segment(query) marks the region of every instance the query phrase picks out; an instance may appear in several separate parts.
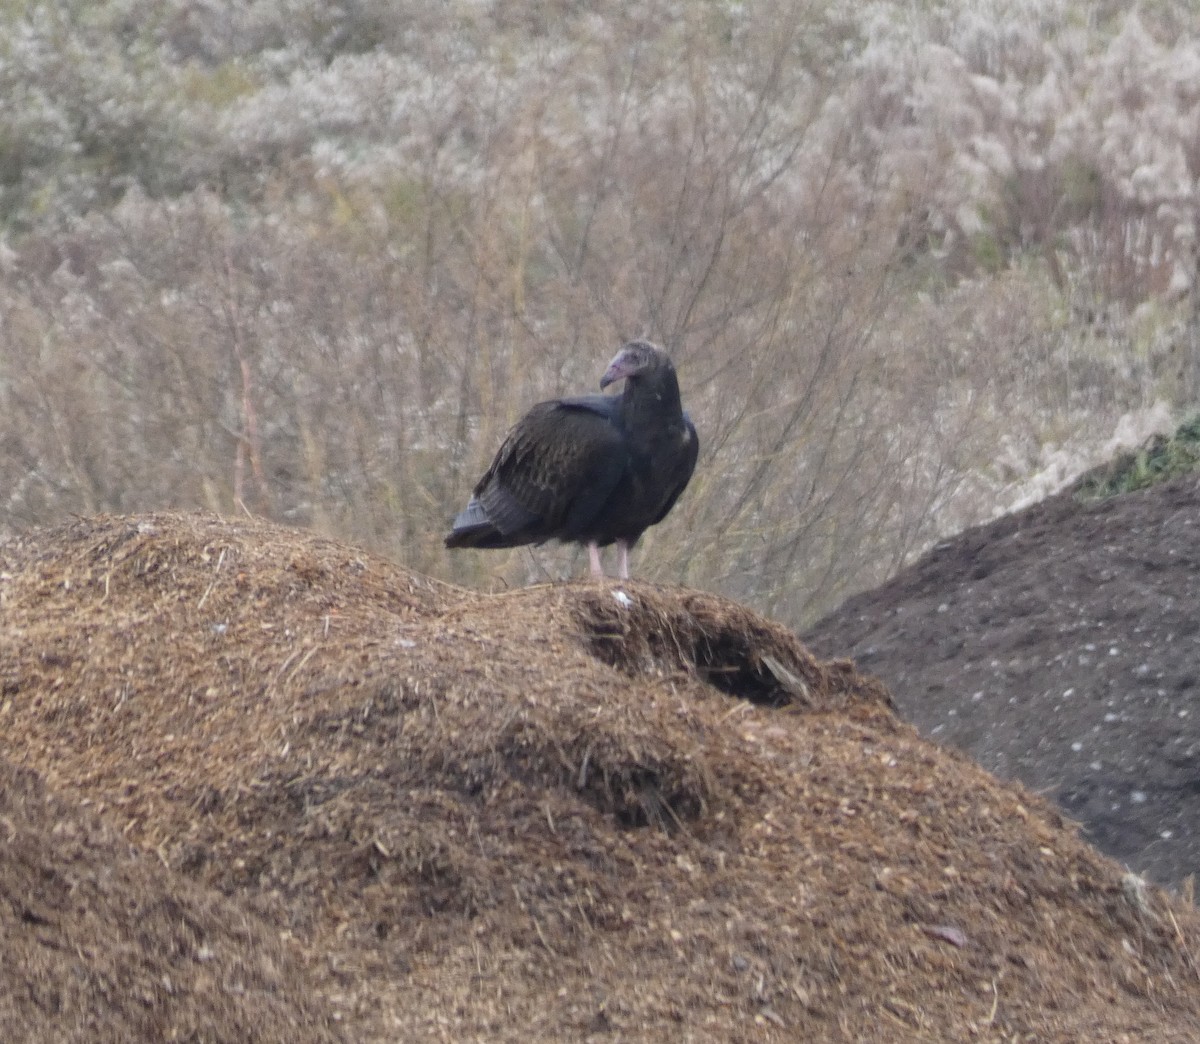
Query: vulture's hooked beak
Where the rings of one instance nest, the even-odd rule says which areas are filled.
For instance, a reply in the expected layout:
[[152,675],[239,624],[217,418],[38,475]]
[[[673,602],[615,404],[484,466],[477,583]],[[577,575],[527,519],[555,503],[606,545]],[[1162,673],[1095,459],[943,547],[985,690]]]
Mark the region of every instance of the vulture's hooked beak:
[[600,381],[600,389],[604,390],[610,385],[640,372],[643,368],[641,361],[635,354],[625,347],[613,358]]

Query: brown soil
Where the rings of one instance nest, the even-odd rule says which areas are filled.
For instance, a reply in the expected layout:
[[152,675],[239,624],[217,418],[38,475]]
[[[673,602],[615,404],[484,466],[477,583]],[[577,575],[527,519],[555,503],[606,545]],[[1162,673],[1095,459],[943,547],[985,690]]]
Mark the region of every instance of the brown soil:
[[1200,481],[1195,476],[1086,505],[1071,491],[951,539],[883,587],[854,598],[804,636],[816,652],[850,657],[885,680],[905,717],[927,735],[965,750],[987,768],[1055,798],[1097,845],[1141,874],[1191,890],[1188,880],[1200,867],[1200,502]]
[[[1078,838],[1050,804],[919,738],[889,710],[887,693],[843,663],[815,662],[791,634],[742,607],[702,593],[607,581],[538,587],[489,597],[437,585],[349,547],[258,522],[166,515],[88,519],[0,546],[0,756],[23,767],[4,776],[3,827],[40,866],[74,869],[55,899],[38,900],[41,877],[1,862],[0,956],[10,970],[36,945],[53,948],[89,991],[59,989],[57,1003],[21,1004],[27,1039],[60,1039],[63,1026],[93,1020],[95,1039],[326,1040],[1193,1040],[1200,1038],[1200,919],[1192,907],[1139,882]],[[16,990],[34,995],[67,977],[66,964],[31,965]],[[133,1022],[147,1005],[165,1018],[176,1004],[211,1020],[173,1024]]]

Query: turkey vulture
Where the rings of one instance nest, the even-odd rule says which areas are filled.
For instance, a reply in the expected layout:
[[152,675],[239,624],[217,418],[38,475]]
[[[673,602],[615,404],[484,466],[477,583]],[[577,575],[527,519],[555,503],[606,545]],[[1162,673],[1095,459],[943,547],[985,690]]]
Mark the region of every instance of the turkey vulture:
[[623,394],[569,397],[538,403],[511,429],[464,510],[458,514],[445,541],[446,547],[504,548],[553,540],[588,544],[592,575],[603,576],[599,547],[617,543],[621,578],[629,578],[628,552],[645,530],[665,517],[691,478],[698,455],[697,431],[682,408],[675,370],[666,354],[646,340],[627,343],[611,362],[600,381],[601,390],[624,378]]

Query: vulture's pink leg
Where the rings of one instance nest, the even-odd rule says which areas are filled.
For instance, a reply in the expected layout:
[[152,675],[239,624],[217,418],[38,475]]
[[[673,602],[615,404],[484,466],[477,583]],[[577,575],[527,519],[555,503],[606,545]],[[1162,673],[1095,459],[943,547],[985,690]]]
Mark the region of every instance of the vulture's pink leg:
[[588,545],[591,573],[594,578],[603,578],[604,573],[598,545],[594,542],[590,542]]
[[622,579],[629,579],[629,545],[627,541],[621,540],[617,541],[618,551],[618,561],[619,577]]

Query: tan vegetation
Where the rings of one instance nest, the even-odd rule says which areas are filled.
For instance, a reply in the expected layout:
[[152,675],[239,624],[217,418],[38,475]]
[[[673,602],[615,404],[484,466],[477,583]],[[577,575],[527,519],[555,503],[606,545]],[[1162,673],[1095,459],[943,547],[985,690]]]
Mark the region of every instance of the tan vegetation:
[[537,398],[589,388],[621,339],[649,335],[671,349],[704,447],[696,481],[669,521],[647,537],[636,571],[722,591],[797,623],[889,574],[934,538],[1000,510],[1053,462],[1056,483],[1089,466],[1121,417],[1196,400],[1194,313],[1197,37],[1192,7],[1163,3],[1140,15],[1015,0],[988,5],[625,3],[546,11],[536,5],[206,4],[113,0],[11,9],[3,49],[0,332],[0,528],[9,531],[76,512],[189,507],[250,511],[354,539],[424,573],[495,588],[566,573],[579,564],[560,552],[448,557],[438,542],[446,521],[512,421]]

